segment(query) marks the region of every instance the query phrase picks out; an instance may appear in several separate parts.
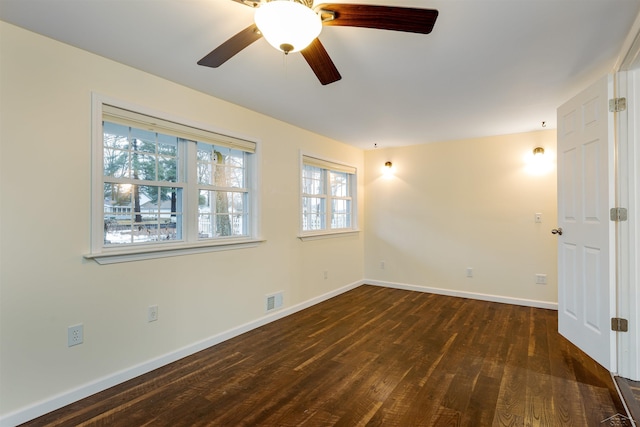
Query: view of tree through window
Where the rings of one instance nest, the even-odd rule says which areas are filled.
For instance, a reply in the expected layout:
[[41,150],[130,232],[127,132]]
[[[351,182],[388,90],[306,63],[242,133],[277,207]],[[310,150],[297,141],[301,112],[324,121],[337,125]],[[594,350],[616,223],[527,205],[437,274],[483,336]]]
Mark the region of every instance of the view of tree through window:
[[101,222],[104,226],[101,247],[115,247],[127,245],[178,243],[194,243],[217,239],[229,239],[252,236],[250,217],[251,186],[248,178],[255,150],[255,143],[221,135],[106,105],[108,113],[103,112],[101,160],[102,166]]
[[170,185],[177,182],[179,158],[178,153],[179,138],[129,127],[115,123],[103,122],[104,204],[104,240],[106,245],[148,242],[181,239],[179,223],[182,212],[180,200],[182,188]]
[[201,237],[212,237],[239,236],[247,234],[247,198],[248,194],[245,188],[245,152],[224,147],[219,147],[203,143],[198,143],[197,157],[198,161],[199,209],[198,228]]

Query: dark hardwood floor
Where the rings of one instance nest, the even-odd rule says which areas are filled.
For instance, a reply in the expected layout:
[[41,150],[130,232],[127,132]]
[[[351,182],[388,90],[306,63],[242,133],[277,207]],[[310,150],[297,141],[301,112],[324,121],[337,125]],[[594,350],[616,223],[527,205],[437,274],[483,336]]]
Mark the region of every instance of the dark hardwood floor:
[[25,424],[31,426],[107,426],[364,426],[600,426],[617,425],[602,421],[624,411],[609,373],[557,333],[557,315],[554,311],[370,286],[361,287],[75,403]]
[[630,414],[636,424],[640,423],[640,381],[634,381],[617,376],[615,379],[621,392],[622,397],[625,401]]

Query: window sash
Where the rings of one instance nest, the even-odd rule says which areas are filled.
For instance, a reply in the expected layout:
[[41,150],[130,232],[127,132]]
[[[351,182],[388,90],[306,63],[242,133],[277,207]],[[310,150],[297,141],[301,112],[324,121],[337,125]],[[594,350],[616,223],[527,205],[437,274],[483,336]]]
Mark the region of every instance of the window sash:
[[[301,233],[311,233],[353,230],[355,225],[355,209],[353,199],[356,173],[357,169],[351,166],[320,159],[312,156],[302,155],[301,187]],[[337,187],[332,185],[332,173],[346,174],[344,183],[339,196],[331,195]],[[314,175],[308,168],[317,168],[321,173]],[[342,205],[340,211],[336,210],[336,205]]]

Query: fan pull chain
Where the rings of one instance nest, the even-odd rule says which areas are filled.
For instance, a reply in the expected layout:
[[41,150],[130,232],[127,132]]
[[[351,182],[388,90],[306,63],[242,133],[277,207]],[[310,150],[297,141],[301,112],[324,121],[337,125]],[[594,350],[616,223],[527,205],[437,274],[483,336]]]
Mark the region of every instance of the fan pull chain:
[[288,80],[288,54],[289,53],[285,52],[283,54],[283,68],[285,79],[286,80]]

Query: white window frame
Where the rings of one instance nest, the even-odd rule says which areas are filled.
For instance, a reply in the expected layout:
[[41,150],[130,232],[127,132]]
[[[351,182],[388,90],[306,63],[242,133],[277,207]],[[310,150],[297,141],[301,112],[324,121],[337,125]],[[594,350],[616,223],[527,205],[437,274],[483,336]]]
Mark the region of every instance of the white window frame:
[[[300,187],[299,216],[299,232],[298,237],[302,240],[312,240],[326,238],[337,237],[359,233],[357,218],[358,216],[357,191],[358,171],[356,167],[343,162],[325,158],[315,154],[300,152],[299,163],[299,183]],[[305,197],[317,197],[317,195],[309,194],[304,194],[304,185],[303,181],[305,165],[317,167],[324,171],[325,186],[325,192],[319,197],[325,199],[325,219],[324,217],[325,228],[318,230],[304,230],[304,222],[303,217]],[[331,228],[331,203],[333,199],[338,200],[350,200],[351,204],[351,213],[350,222],[351,226],[347,228]],[[331,197],[329,171],[346,173],[350,175],[349,182],[349,189],[350,195],[346,197]]]
[[[260,146],[257,141],[241,136],[231,136],[229,132],[213,129],[209,126],[145,107],[134,105],[94,93],[92,97],[92,152],[91,217],[91,251],[83,257],[94,260],[100,264],[107,264],[223,250],[238,249],[256,246],[265,240],[259,238],[258,159]],[[181,240],[152,243],[111,246],[104,246],[103,141],[103,121],[106,114],[117,114],[119,110],[126,110],[134,120],[157,119],[148,124],[160,133],[166,133],[192,141],[204,142],[223,147],[238,148],[253,154],[248,157],[246,183],[248,194],[248,206],[249,212],[246,236],[236,236],[209,238],[203,239],[198,237],[198,200],[199,190],[204,186],[197,183],[196,158],[197,144],[186,144],[183,153],[182,165],[185,171],[185,175],[180,183],[163,183],[162,186],[183,187],[183,232]],[[124,116],[121,121],[128,120]]]

